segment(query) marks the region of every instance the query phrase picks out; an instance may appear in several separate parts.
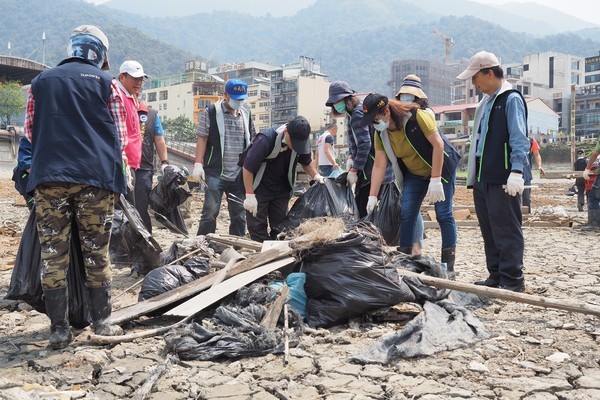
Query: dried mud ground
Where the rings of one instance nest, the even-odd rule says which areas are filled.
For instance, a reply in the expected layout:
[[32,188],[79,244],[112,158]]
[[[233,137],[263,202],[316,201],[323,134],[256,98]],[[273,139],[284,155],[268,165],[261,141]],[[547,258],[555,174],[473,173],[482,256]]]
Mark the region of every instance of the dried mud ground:
[[[486,307],[472,310],[492,334],[491,338],[461,349],[441,352],[429,357],[399,360],[389,365],[359,365],[347,360],[377,341],[382,335],[401,329],[401,325],[390,322],[376,324],[357,321],[330,329],[305,332],[298,346],[291,349],[288,364],[278,355],[211,362],[166,363],[165,341],[160,336],[112,346],[72,345],[61,351],[48,350],[49,319],[23,303],[0,300],[0,399],[303,399],[600,399],[600,324],[598,317],[499,300]],[[600,306],[600,234],[578,230],[586,221],[586,213],[576,212],[576,199],[565,195],[572,182],[565,180],[537,180],[533,195],[534,213],[562,206],[562,220],[570,220],[572,226],[558,227],[524,226],[526,283],[530,294]],[[28,213],[12,186],[9,169],[0,170],[0,299],[6,294],[21,232]],[[486,277],[482,240],[478,227],[459,226],[456,269],[459,281],[469,282]],[[114,309],[136,302],[137,290],[119,295],[139,279],[126,269],[116,269],[114,279]],[[439,229],[427,229],[425,253],[438,258],[440,243]],[[193,218],[189,222],[189,230],[195,232],[201,204],[200,195],[194,195],[191,206]],[[157,226],[154,235],[165,249],[177,237]],[[471,192],[457,186],[456,205],[472,205]],[[137,323],[126,326],[128,331],[153,327],[153,319],[141,318]],[[149,392],[145,385],[164,367],[164,372]],[[226,220],[219,223],[219,231],[225,233]]]

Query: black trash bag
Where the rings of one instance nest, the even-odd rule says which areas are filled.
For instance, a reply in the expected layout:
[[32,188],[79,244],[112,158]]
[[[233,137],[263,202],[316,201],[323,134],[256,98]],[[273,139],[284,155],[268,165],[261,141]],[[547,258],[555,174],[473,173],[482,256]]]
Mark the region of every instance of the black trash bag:
[[195,280],[203,276],[208,275],[210,271],[210,267],[208,258],[200,256],[193,256],[186,261],[183,265],[194,277]]
[[382,245],[378,231],[371,223],[359,222],[354,229],[334,241],[323,243],[301,251],[301,257],[303,261],[303,270],[306,274],[305,290],[308,300],[306,318],[309,326],[326,328],[345,322],[349,319],[385,307],[394,305],[404,301],[414,302],[415,298],[409,287],[400,280],[395,268],[387,265],[387,257],[382,250]]
[[[35,205],[31,211],[22,235],[21,240],[14,265],[6,300],[18,300],[23,301],[39,312],[46,313],[41,282],[41,273],[42,269],[41,250],[36,224]],[[73,222],[72,227],[69,268],[67,274],[67,280],[69,299],[69,319],[71,326],[81,330],[92,323],[89,308],[89,295],[85,283],[86,275],[77,224]]]
[[138,301],[143,301],[174,289],[197,279],[200,276],[196,276],[184,266],[178,265],[169,265],[157,268],[147,273],[143,280],[142,286],[138,297]]
[[[117,223],[113,223],[113,231],[111,228],[111,242],[109,245],[109,251],[111,255],[111,261],[115,263],[129,263],[132,271],[140,275],[144,275],[153,269],[161,265],[160,259],[161,249],[158,243],[147,230],[136,208],[121,195],[117,204],[113,218],[117,219]],[[112,237],[113,232],[118,233]]]
[[277,234],[290,231],[298,227],[303,221],[311,218],[328,216],[339,217],[349,221],[354,221],[358,220],[359,212],[351,188],[332,179],[325,179],[325,184],[315,184],[308,189],[305,193],[296,200],[287,215],[285,220],[273,229],[273,233]]
[[[187,235],[188,231],[180,211],[178,207],[192,195],[186,184],[188,175],[185,170],[172,166],[167,166],[164,171],[164,176],[151,191],[149,199],[149,206],[157,213],[164,217],[173,225],[178,229],[178,233],[182,232]],[[169,224],[163,224],[165,227],[170,228]],[[157,221],[161,222],[160,216]]]
[[130,259],[130,251],[126,240],[125,239],[125,232],[129,227],[128,220],[121,209],[115,209],[113,216],[113,221],[111,229],[111,236],[109,244],[109,253],[111,262],[115,264],[128,263]]
[[400,242],[400,211],[401,193],[394,182],[382,185],[379,198],[379,203],[377,207],[363,219],[372,223],[379,228],[385,241],[388,246],[397,246]]

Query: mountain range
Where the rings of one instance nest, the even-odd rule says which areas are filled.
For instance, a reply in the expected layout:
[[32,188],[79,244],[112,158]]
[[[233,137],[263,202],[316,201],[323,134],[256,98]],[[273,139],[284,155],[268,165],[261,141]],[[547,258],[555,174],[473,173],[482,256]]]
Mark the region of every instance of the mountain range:
[[[104,30],[111,43],[109,52],[113,74],[117,73],[119,64],[126,59],[140,60],[149,75],[155,77],[182,72],[185,60],[206,60],[211,66],[255,60],[275,65],[297,62],[300,55],[314,58],[331,80],[345,79],[358,91],[376,90],[387,94],[391,60],[403,58],[422,58],[443,61],[445,52],[444,40],[431,32],[436,29],[451,37],[455,43],[452,49],[452,60],[468,59],[474,52],[484,49],[495,53],[505,62],[520,62],[525,54],[552,50],[584,57],[595,55],[600,47],[600,28],[542,6],[537,6],[536,11],[520,11],[517,5],[500,9],[468,1],[422,0],[416,4],[400,0],[315,0],[301,0],[297,4],[309,4],[290,15],[275,16],[275,13],[259,15],[242,12],[212,10],[185,16],[148,17],[140,14],[142,10],[153,8],[160,10],[185,0],[162,2],[155,0],[115,0],[96,6],[80,0],[3,0],[3,22],[0,26],[0,44],[10,42],[12,55],[34,59],[55,66],[64,56],[68,35],[75,26],[86,23],[95,24]],[[572,32],[553,33],[540,36],[530,33],[516,32],[474,16],[449,15],[448,9],[450,2],[453,10],[484,10],[500,21],[507,14],[517,26],[544,25],[544,12],[549,12],[545,24],[554,27],[577,26],[584,29]],[[124,4],[137,5],[136,14],[112,8]],[[270,0],[243,1],[230,0],[234,2],[268,4]],[[554,17],[563,19],[561,24],[547,22]],[[207,2],[196,1],[188,3],[192,13],[194,4]],[[46,35],[45,47],[41,42],[42,32]]]

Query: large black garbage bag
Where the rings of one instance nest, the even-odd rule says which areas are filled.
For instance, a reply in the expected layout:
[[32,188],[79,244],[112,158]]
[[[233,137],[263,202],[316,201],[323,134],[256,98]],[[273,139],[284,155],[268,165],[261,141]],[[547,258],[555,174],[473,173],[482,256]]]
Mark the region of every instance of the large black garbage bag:
[[189,260],[184,266],[178,265],[169,265],[157,268],[149,272],[144,278],[140,292],[138,297],[138,301],[142,301],[159,295],[193,281],[209,273],[209,269],[208,260],[201,261],[196,257],[193,262]]
[[[172,166],[167,166],[164,171],[164,176],[152,190],[149,199],[149,205],[155,212],[166,218],[166,220],[176,227],[178,231],[187,234],[188,232],[183,218],[179,209],[179,205],[186,201],[191,195],[191,193],[186,185],[188,176],[185,170]],[[169,224],[163,223],[160,217],[156,219],[168,228],[170,228]]]
[[129,263],[132,271],[140,275],[144,275],[151,270],[160,266],[160,259],[161,249],[158,243],[147,230],[138,212],[132,204],[127,201],[123,195],[121,195],[117,204],[113,218],[113,225],[111,231],[111,240],[109,246],[109,251],[112,263]]
[[364,217],[364,220],[371,222],[379,228],[385,241],[388,246],[397,246],[400,242],[400,209],[401,193],[394,182],[382,185],[379,198],[379,204],[371,213]]
[[347,185],[337,182],[333,179],[325,179],[325,184],[315,184],[308,189],[304,194],[297,199],[291,208],[285,220],[273,229],[276,234],[289,231],[298,227],[302,221],[310,218],[328,216],[340,217],[348,221],[357,221],[359,215],[352,191]]
[[[24,229],[14,265],[8,292],[4,299],[24,301],[39,312],[46,313],[41,282],[42,263],[41,258],[41,249],[36,224],[35,205],[30,213],[28,220]],[[89,309],[89,296],[85,282],[86,276],[77,224],[73,222],[72,227],[70,261],[67,277],[69,300],[69,319],[71,326],[81,329],[91,324],[91,320]]]
[[382,245],[378,231],[372,224],[365,222],[358,222],[353,229],[336,240],[317,245],[301,251],[301,257],[303,261],[303,270],[306,274],[305,288],[308,301],[306,313],[309,327],[330,327],[340,323],[344,323],[349,319],[387,306],[391,306],[404,301],[414,301],[415,297],[408,286],[400,280],[395,268],[387,265],[387,257],[382,250]]

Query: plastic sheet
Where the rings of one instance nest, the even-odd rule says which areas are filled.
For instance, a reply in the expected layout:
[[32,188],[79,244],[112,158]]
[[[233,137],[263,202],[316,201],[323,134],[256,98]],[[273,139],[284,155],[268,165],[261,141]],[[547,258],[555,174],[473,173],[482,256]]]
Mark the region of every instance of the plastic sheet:
[[[39,312],[46,313],[41,282],[41,273],[42,269],[41,250],[36,224],[35,205],[30,214],[24,229],[14,265],[10,284],[5,299],[23,301]],[[91,318],[89,308],[89,296],[85,283],[86,275],[79,238],[77,224],[73,221],[72,228],[69,269],[67,275],[67,282],[69,298],[69,319],[71,326],[81,329],[91,324]]]

